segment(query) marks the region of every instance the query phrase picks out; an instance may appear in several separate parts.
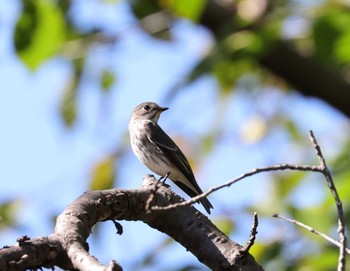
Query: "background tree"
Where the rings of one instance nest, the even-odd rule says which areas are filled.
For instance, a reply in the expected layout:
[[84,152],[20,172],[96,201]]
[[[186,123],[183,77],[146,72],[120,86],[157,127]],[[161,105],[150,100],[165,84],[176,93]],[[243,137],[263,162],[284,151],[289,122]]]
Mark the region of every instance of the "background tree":
[[[60,213],[65,206],[85,190],[115,187],[134,188],[148,171],[131,156],[126,132],[129,115],[134,105],[146,100],[153,100],[172,109],[160,120],[167,131],[173,135],[191,160],[202,188],[212,187],[253,168],[278,163],[311,163],[316,161],[307,138],[307,131],[313,129],[317,135],[331,166],[347,215],[349,202],[349,122],[350,98],[348,73],[350,57],[349,6],[341,1],[310,2],[306,1],[187,1],[183,0],[151,1],[4,1],[0,4],[1,30],[0,106],[3,129],[0,143],[2,167],[0,171],[1,180],[1,244],[11,244],[19,234],[39,236],[52,231],[51,218]],[[335,237],[336,226],[336,210],[322,179],[310,174],[294,172],[261,175],[210,196],[216,210],[210,218],[233,239],[244,243],[250,228],[252,211],[258,211],[261,218],[258,239],[251,252],[266,270],[297,270],[302,267],[314,270],[335,270],[338,250],[306,232],[269,217],[274,212],[290,215]],[[135,255],[124,255],[125,248],[110,240],[114,232],[113,226],[103,225],[94,231],[91,249],[107,261],[113,258],[121,259],[127,269],[163,269],[173,259],[180,257],[184,260],[173,265],[175,270],[202,268],[181,246],[139,224],[125,224],[126,231],[119,241],[136,251]],[[135,232],[151,237],[142,242]]]

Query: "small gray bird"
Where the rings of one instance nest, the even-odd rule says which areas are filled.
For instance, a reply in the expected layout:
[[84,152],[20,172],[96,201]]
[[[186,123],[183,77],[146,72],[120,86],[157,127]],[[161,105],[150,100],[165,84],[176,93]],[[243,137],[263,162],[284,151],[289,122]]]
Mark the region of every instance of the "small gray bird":
[[[129,131],[132,150],[140,161],[155,173],[163,177],[168,177],[187,194],[192,197],[202,193],[201,189],[198,185],[188,161],[183,153],[170,137],[167,135],[157,123],[161,113],[169,108],[165,107],[161,107],[157,104],[152,102],[145,102],[135,107],[133,111],[129,124]],[[206,197],[200,200],[206,211],[210,214],[210,208],[214,208],[213,207]]]

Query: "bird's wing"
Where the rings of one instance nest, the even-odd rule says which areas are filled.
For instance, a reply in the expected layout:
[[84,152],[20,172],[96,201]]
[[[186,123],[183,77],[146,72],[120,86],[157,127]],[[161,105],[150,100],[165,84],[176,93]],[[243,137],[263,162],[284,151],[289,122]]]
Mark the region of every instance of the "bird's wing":
[[188,161],[183,153],[180,149],[175,143],[162,129],[159,125],[153,122],[149,122],[149,140],[155,143],[157,146],[167,157],[185,176],[192,184],[198,191],[195,192],[200,193],[202,192],[195,180],[194,175]]
[[[148,139],[156,145],[166,156],[184,175],[187,179],[197,191],[193,191],[189,186],[179,180],[174,180],[176,184],[190,196],[192,197],[199,194],[203,193],[196,181],[193,173],[188,161],[185,156],[179,148],[171,138],[163,131],[159,125],[153,122],[149,122],[147,125],[148,133]],[[210,209],[214,207],[212,205],[207,198],[202,198],[200,201],[208,213],[210,214]],[[171,180],[171,174],[170,177]]]

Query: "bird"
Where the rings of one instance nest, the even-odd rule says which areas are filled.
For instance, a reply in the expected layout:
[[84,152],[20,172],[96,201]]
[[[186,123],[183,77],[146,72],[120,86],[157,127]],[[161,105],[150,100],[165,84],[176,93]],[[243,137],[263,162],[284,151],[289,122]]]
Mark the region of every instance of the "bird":
[[[152,171],[166,180],[168,178],[172,181],[189,196],[193,197],[203,193],[196,180],[194,174],[188,161],[184,154],[176,144],[157,123],[161,113],[169,109],[168,107],[162,107],[153,102],[145,102],[138,105],[133,109],[129,123],[129,128],[130,141],[133,152],[140,161]],[[209,215],[210,210],[213,206],[206,197],[199,200]]]

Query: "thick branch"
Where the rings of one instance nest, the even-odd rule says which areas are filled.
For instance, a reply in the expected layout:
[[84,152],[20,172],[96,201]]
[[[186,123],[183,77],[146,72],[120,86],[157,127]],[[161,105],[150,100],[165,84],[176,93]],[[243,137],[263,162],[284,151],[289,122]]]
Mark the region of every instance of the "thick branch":
[[[57,219],[54,235],[52,235],[59,244],[60,251],[65,251],[65,255],[55,259],[57,253],[46,256],[52,266],[55,265],[65,269],[92,270],[121,270],[120,266],[112,260],[108,266],[102,265],[97,259],[88,253],[88,245],[86,241],[94,225],[99,222],[109,220],[116,220],[143,221],[152,227],[169,235],[197,257],[201,262],[213,270],[263,270],[255,261],[253,257],[238,244],[232,241],[226,236],[204,215],[191,206],[180,207],[164,211],[152,211],[152,205],[162,206],[177,203],[183,200],[171,191],[168,186],[161,184],[151,175],[145,177],[143,188],[135,190],[124,190],[116,189],[86,192],[72,203]],[[29,253],[18,247],[20,253],[14,256],[7,253],[10,248],[4,248],[0,253],[0,270],[22,270],[25,268],[18,268],[20,262]],[[45,260],[33,262],[29,265],[21,265],[21,267],[32,268],[42,266]],[[29,245],[31,240],[24,242]],[[11,269],[10,261],[14,264]]]
[[282,41],[280,41],[275,43],[265,55],[259,60],[261,64],[276,74],[283,78],[303,94],[307,96],[313,96],[321,99],[329,103],[329,104],[350,117],[350,85],[340,76],[338,72],[328,69],[321,63],[316,60],[312,57],[301,55],[287,43]]
[[25,241],[21,241],[16,245],[9,247],[5,247],[0,250],[0,270],[16,270],[35,269],[35,267],[42,266],[48,268],[54,267],[54,262],[58,260],[65,264],[61,264],[68,268],[72,268],[72,266],[67,265],[67,259],[65,256],[65,251],[64,251],[60,241],[55,235],[49,235],[51,236],[31,239],[27,238]]

